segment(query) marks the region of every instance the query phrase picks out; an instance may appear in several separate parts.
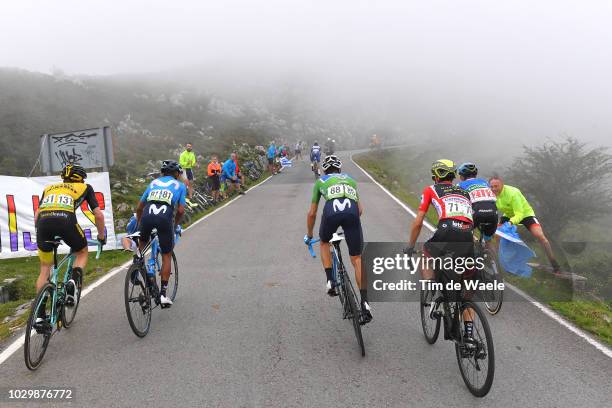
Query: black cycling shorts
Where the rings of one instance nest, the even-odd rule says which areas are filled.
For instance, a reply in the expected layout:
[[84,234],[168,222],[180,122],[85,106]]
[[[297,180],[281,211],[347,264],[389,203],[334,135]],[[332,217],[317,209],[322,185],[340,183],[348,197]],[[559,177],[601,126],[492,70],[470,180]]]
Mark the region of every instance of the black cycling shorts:
[[[534,216],[529,216],[524,218],[524,219],[519,222],[523,225],[528,229],[535,225],[539,226],[540,224],[536,217]],[[511,219],[508,217],[504,216],[500,218],[500,224],[502,224],[509,221]]]
[[87,240],[83,231],[77,221],[75,214],[63,211],[52,211],[48,212],[41,212],[36,223],[36,236],[38,249],[43,252],[53,252],[53,245],[44,241],[54,241],[57,235],[70,247],[73,252],[78,252],[87,246]]
[[319,232],[319,236],[322,242],[329,242],[339,227],[342,227],[350,256],[357,256],[362,254],[363,238],[362,230],[357,202],[347,198],[340,198],[331,200],[326,202],[323,211]]
[[424,247],[427,256],[436,257],[444,256],[450,254],[454,257],[474,257],[473,225],[459,221],[446,219],[439,221],[437,229],[432,237],[426,242]]
[[[157,229],[157,234],[159,241],[160,249],[163,255],[173,250],[174,242],[174,227],[172,218],[173,216],[173,211],[170,206],[166,206],[166,212],[160,212],[157,214],[149,209],[151,205],[149,202],[144,209],[140,224],[140,239],[145,243],[149,241],[153,229]],[[157,204],[156,208],[161,208],[162,205]],[[166,213],[169,212],[170,216]]]
[[488,237],[492,237],[495,233],[497,228],[498,214],[495,202],[479,202],[473,204],[473,213],[474,227],[476,228],[480,227],[483,234]]

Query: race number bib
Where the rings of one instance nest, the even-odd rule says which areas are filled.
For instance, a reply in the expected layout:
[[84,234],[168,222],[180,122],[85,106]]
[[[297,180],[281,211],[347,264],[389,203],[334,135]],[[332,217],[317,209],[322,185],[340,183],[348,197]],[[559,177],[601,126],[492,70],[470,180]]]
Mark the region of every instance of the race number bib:
[[347,184],[336,184],[331,186],[327,190],[327,198],[330,199],[345,197],[349,198],[357,202],[357,191],[351,186]]
[[469,192],[471,202],[474,203],[484,201],[496,201],[496,197],[495,195],[490,188],[479,188]]
[[73,209],[73,200],[72,196],[65,194],[52,194],[45,196],[41,203],[40,208],[50,207],[57,207],[62,208]]
[[445,197],[443,199],[446,211],[446,215],[448,218],[461,217],[472,219],[472,208],[471,203],[466,198],[452,197]]
[[150,191],[148,197],[147,196],[147,201],[162,202],[167,204],[171,204],[173,196],[173,192],[169,190],[165,189],[156,189]]

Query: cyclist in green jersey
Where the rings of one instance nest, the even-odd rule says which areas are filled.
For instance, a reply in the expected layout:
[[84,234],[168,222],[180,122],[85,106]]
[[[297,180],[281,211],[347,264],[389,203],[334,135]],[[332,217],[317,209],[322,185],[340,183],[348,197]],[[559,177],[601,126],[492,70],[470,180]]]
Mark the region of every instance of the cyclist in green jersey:
[[558,262],[555,257],[550,243],[545,235],[539,222],[535,216],[535,212],[519,189],[509,185],[505,185],[503,181],[500,177],[496,176],[489,180],[490,187],[496,196],[496,205],[502,216],[500,220],[501,223],[508,222],[515,225],[521,224],[525,226],[532,235],[540,242],[543,247],[551,265],[554,273],[559,273],[560,267]]
[[307,239],[312,239],[319,201],[322,196],[325,200],[319,232],[321,251],[321,257],[327,280],[327,293],[331,296],[337,296],[332,274],[332,261],[330,251],[330,240],[338,228],[342,227],[348,248],[351,261],[355,270],[355,279],[360,292],[362,311],[361,324],[369,323],[372,319],[371,308],[367,300],[367,288],[365,278],[362,274],[362,264],[361,257],[363,242],[363,237],[360,219],[363,209],[359,197],[355,180],[341,172],[342,163],[334,154],[325,158],[321,166],[325,174],[315,182],[310,209],[307,216]]

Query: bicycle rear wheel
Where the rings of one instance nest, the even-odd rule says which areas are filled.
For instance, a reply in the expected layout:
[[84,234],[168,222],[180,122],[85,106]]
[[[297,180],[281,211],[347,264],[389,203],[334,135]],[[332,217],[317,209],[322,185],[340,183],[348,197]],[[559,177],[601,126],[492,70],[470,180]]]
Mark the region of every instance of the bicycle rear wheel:
[[145,337],[150,329],[152,306],[151,308],[151,297],[149,289],[146,283],[143,271],[138,264],[132,264],[128,270],[125,280],[124,295],[126,312],[130,326],[137,337]]
[[[497,257],[494,251],[492,251],[485,249],[483,253],[485,261],[482,275],[484,283],[494,283],[494,281],[503,282],[503,278]],[[494,290],[488,291],[484,294],[484,303],[487,310],[491,315],[497,314],[501,309],[503,301],[503,290]]]
[[[170,277],[168,281],[167,294],[169,298],[174,302],[178,288],[178,264],[176,256],[173,250],[172,254],[171,269]],[[157,255],[156,265],[159,265],[159,275],[161,281],[161,264],[162,266],[161,252],[158,252]]]
[[28,369],[35,370],[39,367],[45,354],[49,342],[52,335],[51,317],[45,313],[46,318],[40,322],[36,322],[38,316],[42,314],[41,311],[46,311],[51,312],[51,305],[55,288],[52,284],[47,283],[39,293],[33,302],[30,310],[30,314],[26,328],[25,336],[24,353],[25,363]]
[[422,289],[420,293],[420,310],[421,320],[424,336],[426,340],[429,344],[433,344],[436,342],[440,332],[441,320],[440,316],[432,316],[433,308],[435,304],[435,291],[428,289]]
[[469,310],[473,317],[473,344],[468,344],[463,341],[465,327],[464,329],[463,318],[459,319],[459,331],[460,336],[455,343],[455,350],[460,371],[463,379],[467,387],[472,394],[477,397],[484,397],[489,392],[493,382],[495,369],[493,340],[486,316],[476,304],[470,301],[464,301],[458,312],[461,317],[464,311]]
[[357,299],[353,288],[351,283],[349,279],[345,276],[344,284],[346,297],[347,302],[355,333],[361,352],[362,357],[365,356],[365,349],[361,330],[361,326],[360,322],[361,312],[357,305]]

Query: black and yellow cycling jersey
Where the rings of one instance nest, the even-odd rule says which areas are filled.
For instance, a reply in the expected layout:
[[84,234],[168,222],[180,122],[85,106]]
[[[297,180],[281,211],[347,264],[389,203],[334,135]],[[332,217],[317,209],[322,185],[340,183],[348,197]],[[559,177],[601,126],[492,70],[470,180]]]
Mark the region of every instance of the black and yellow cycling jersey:
[[45,187],[39,205],[39,212],[41,215],[47,212],[52,212],[63,211],[75,214],[75,210],[86,200],[91,210],[99,207],[93,188],[89,184],[81,183],[62,182]]

